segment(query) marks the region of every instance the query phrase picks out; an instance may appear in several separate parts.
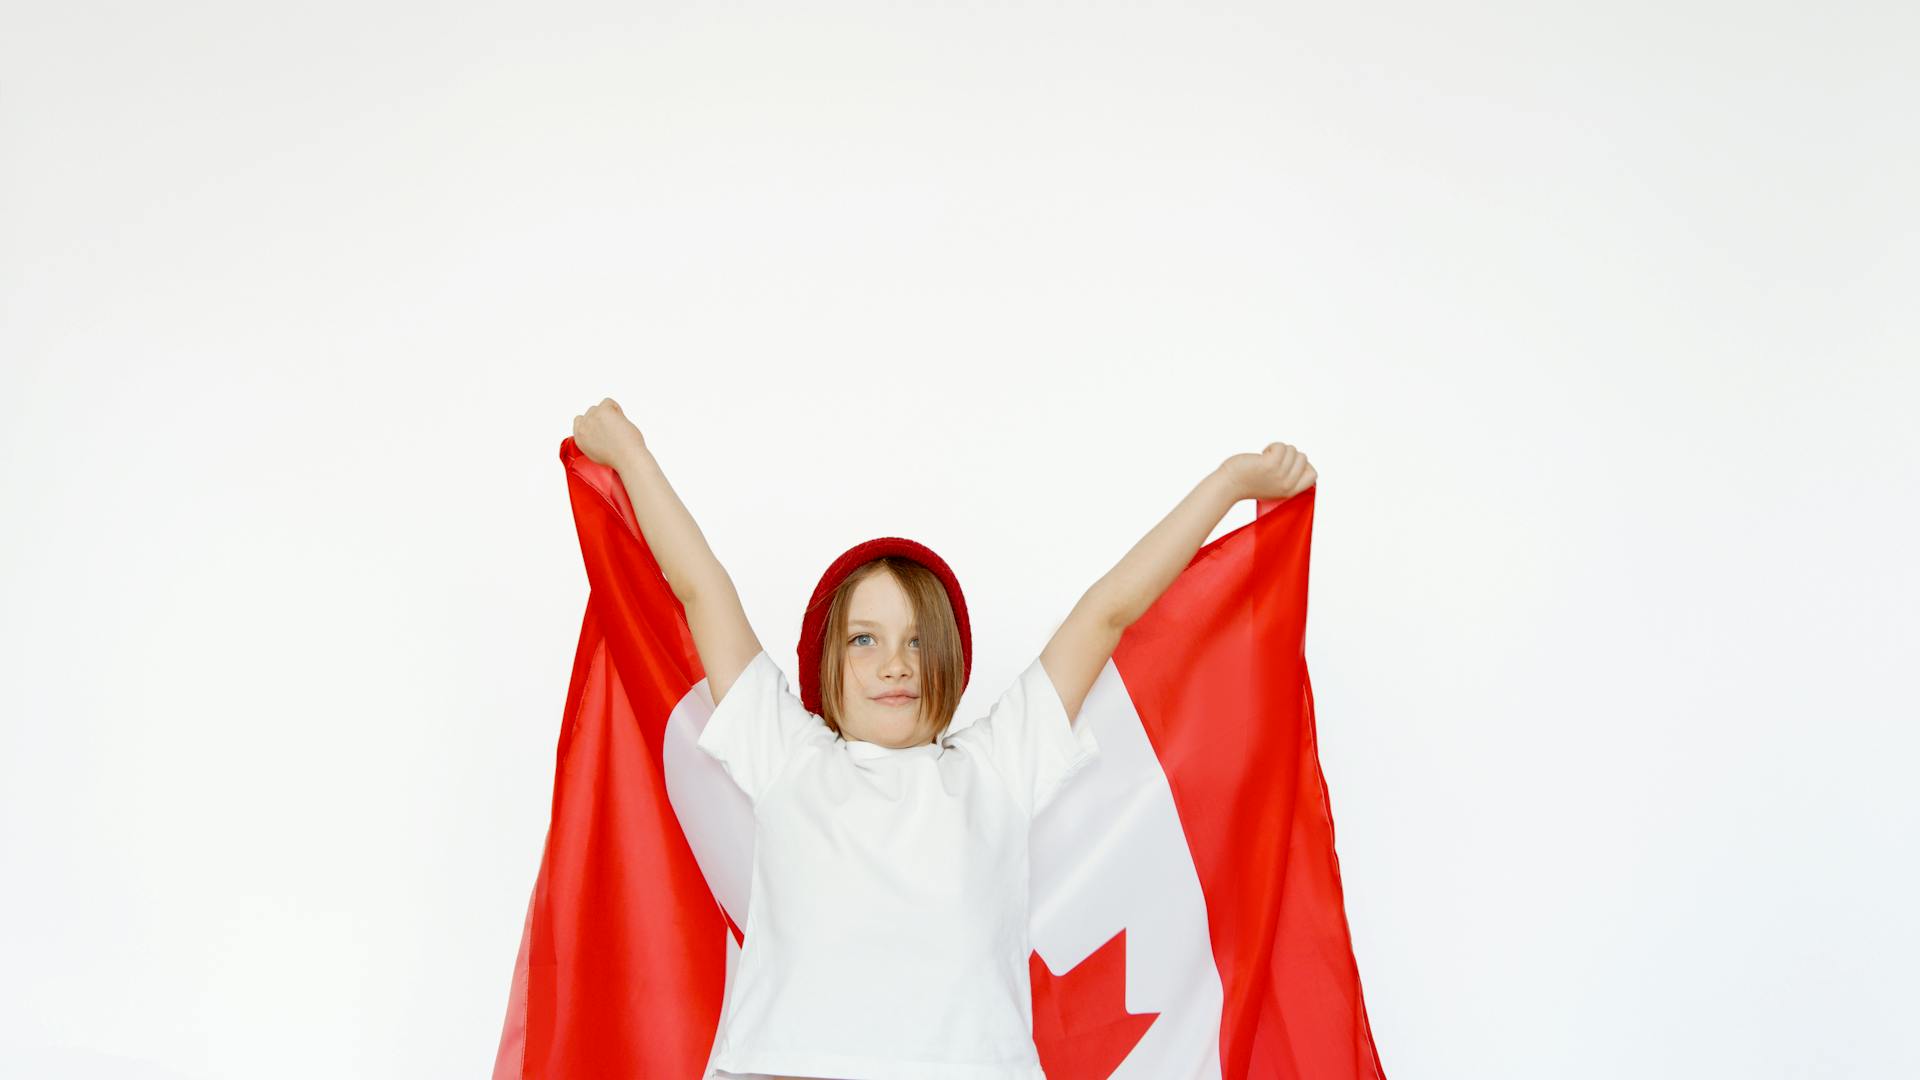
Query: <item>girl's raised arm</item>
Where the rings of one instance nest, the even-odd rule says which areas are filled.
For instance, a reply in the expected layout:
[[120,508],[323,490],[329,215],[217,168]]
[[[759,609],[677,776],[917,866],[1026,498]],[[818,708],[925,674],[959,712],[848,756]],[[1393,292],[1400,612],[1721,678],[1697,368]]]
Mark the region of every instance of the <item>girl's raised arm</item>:
[[1318,476],[1304,454],[1287,444],[1275,442],[1258,454],[1246,453],[1231,456],[1213,471],[1083,596],[1043,650],[1040,660],[1072,720],[1117,646],[1124,629],[1142,616],[1188,564],[1229,509],[1242,498],[1285,500],[1313,486]]
[[685,609],[695,646],[707,675],[711,695],[716,706],[762,646],[750,625],[732,580],[711,549],[694,519],[672,488],[639,431],[610,397],[574,419],[574,442],[588,458],[616,469],[632,504],[644,538],[673,591]]

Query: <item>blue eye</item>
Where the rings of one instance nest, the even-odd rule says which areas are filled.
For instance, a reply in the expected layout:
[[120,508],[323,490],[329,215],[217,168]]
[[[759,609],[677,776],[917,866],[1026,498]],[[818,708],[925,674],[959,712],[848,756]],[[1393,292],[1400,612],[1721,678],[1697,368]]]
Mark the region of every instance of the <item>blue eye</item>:
[[[864,632],[855,634],[849,641],[849,644],[857,644],[860,638],[865,638],[873,636]],[[909,643],[918,646],[919,639],[915,636]]]

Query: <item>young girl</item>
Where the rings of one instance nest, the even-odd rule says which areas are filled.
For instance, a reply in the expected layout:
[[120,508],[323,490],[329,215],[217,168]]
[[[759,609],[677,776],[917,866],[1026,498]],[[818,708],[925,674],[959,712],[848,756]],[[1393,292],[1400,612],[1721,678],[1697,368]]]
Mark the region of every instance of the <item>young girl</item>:
[[972,642],[963,592],[945,560],[913,540],[885,536],[854,546],[827,567],[802,618],[798,696],[754,634],[733,584],[619,405],[607,398],[574,420],[574,439],[583,453],[619,472],[649,548],[685,611],[715,707],[698,740],[753,802],[756,830],[743,948],[729,987],[709,1077],[836,1078],[843,1080],[1045,1080],[1032,1036],[1028,928],[1028,834],[1032,819],[1100,751],[1090,727],[1073,721],[1124,632],[1174,580],[1238,499],[1286,499],[1317,482],[1307,458],[1282,442],[1226,459],[1079,600],[1058,631],[983,717],[955,732],[948,729],[971,670]]

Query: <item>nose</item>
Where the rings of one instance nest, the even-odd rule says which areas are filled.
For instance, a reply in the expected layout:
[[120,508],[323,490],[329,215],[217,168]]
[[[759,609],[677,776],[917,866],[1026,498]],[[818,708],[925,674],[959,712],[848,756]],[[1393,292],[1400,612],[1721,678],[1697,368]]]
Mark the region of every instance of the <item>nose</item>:
[[909,650],[904,642],[885,658],[881,666],[881,675],[886,678],[901,679],[910,677],[912,673]]

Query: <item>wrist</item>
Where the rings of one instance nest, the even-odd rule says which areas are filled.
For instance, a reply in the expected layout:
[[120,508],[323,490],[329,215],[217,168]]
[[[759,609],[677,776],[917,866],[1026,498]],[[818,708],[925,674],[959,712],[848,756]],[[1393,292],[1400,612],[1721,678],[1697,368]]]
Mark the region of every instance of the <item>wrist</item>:
[[643,445],[624,453],[612,463],[615,471],[624,475],[630,471],[658,467],[648,449]]
[[1230,506],[1247,497],[1244,487],[1233,466],[1233,460],[1229,458],[1223,462],[1203,481],[1203,485],[1212,486]]

